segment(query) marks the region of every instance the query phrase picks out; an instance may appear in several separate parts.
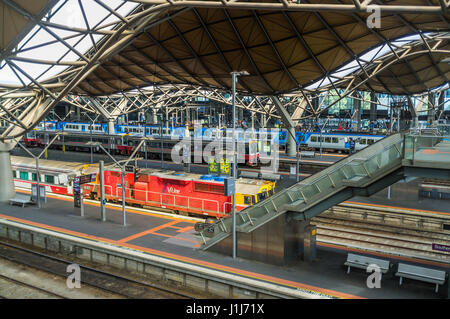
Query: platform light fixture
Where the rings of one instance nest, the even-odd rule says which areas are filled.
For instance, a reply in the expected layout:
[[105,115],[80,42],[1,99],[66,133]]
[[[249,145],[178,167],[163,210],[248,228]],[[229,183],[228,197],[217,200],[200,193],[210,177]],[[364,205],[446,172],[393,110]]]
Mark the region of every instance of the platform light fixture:
[[[236,125],[236,88],[237,78],[240,76],[246,76],[251,75],[247,71],[244,70],[240,71],[235,71],[231,72],[232,78],[232,95],[233,117],[232,141],[233,147],[233,170],[232,168],[233,174],[233,182],[235,183],[237,176],[237,159],[236,148],[237,150],[236,143],[235,133]],[[233,245],[232,252],[232,256],[234,260],[236,257],[237,238],[236,237],[236,205],[235,196],[233,193],[232,200],[232,247]]]

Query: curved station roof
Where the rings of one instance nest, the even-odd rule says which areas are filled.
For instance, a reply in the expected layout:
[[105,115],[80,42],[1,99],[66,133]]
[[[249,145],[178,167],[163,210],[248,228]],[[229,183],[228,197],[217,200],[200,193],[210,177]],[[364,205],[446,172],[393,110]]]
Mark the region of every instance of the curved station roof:
[[[381,13],[380,28],[368,27],[367,19],[371,13],[363,12],[324,11],[261,10],[257,9],[184,7],[180,5],[153,21],[153,25],[136,34],[131,41],[83,81],[76,92],[94,95],[102,95],[155,83],[174,83],[200,85],[208,87],[231,88],[230,72],[234,70],[247,70],[251,75],[241,79],[238,89],[258,94],[276,94],[297,91],[330,74],[372,49],[408,35],[449,30],[450,14],[416,13]],[[398,93],[419,93],[447,82],[450,72],[448,64],[439,64],[442,54],[426,53],[401,61],[371,81],[370,88],[375,91]],[[410,0],[406,1],[384,1],[390,5],[414,4],[421,5],[439,5],[437,1]],[[334,1],[310,1],[311,4],[337,3]],[[448,49],[448,37],[438,45]],[[278,3],[278,1],[265,1],[261,3]],[[342,4],[354,4],[351,0]]]
[[52,0],[35,0],[31,1],[27,0],[2,0],[0,3],[0,51],[2,58],[11,52],[15,46],[19,44],[20,40],[26,36],[36,24],[36,20],[41,20],[44,16],[58,1]]
[[[450,69],[448,63],[441,63],[442,58],[448,57],[448,34],[430,46],[430,34],[450,32],[448,0],[402,0],[392,1],[326,0],[290,1],[286,0],[246,1],[233,0],[213,1],[166,1],[162,0],[132,1],[134,8],[121,15],[102,0],[83,0],[83,17],[86,22],[85,33],[95,34],[96,38],[85,53],[73,50],[78,56],[70,65],[74,69],[94,60],[96,52],[104,45],[106,51],[114,42],[114,48],[100,59],[101,63],[87,71],[82,80],[69,89],[71,93],[91,95],[106,95],[155,84],[188,84],[198,86],[231,89],[230,71],[247,70],[250,74],[239,81],[238,90],[265,95],[288,93],[311,88],[319,81],[344,85],[349,76],[360,73],[355,79],[362,82],[365,89],[376,91],[403,94],[420,93],[448,82]],[[0,8],[3,30],[0,41],[3,56],[8,56],[9,52],[30,30],[58,1],[0,0]],[[108,9],[110,15],[117,19],[116,24],[110,23],[109,33],[99,31],[102,27],[89,27],[87,10],[89,1]],[[411,35],[419,36],[422,41],[421,50],[417,44],[414,50],[429,51],[404,57],[398,54],[399,44],[394,42]],[[387,62],[386,58],[364,59],[365,54],[388,46],[389,67],[374,76],[365,69],[379,68],[380,60]],[[68,71],[40,83],[59,83],[59,88],[72,79],[74,72]],[[355,71],[338,76],[338,71],[353,61]],[[377,7],[380,15],[379,24],[373,23],[373,12]],[[52,29],[65,29],[55,24],[44,28],[50,33]],[[116,42],[107,40],[116,36]]]
[[18,96],[27,100],[6,101],[1,113],[12,123],[19,124],[17,129],[6,131],[0,138],[10,138],[19,136],[36,124],[58,103],[70,94],[102,97],[148,87],[160,88],[166,85],[183,85],[213,91],[231,89],[231,71],[245,71],[250,75],[240,78],[237,89],[244,94],[264,96],[288,94],[304,97],[318,91],[340,88],[345,91],[341,98],[357,90],[365,90],[402,95],[420,94],[449,83],[450,0],[205,0],[201,1],[183,0],[52,0],[48,1],[0,0],[0,98],[13,99]]

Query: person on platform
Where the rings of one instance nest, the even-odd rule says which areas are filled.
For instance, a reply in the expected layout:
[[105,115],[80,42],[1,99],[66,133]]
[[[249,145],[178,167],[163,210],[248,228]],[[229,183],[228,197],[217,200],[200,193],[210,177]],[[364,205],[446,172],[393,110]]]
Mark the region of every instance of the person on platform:
[[355,150],[355,142],[352,137],[351,139],[350,137],[349,141],[350,151],[350,155],[353,154],[354,154]]

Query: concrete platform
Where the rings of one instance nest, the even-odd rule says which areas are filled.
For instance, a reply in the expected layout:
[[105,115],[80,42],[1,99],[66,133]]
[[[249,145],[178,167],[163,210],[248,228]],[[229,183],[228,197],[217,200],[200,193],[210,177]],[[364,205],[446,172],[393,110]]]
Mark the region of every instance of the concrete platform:
[[[381,289],[369,289],[366,285],[367,274],[363,271],[354,270],[347,276],[344,264],[347,251],[341,247],[319,244],[316,261],[310,264],[298,261],[287,267],[279,267],[238,258],[234,260],[230,257],[198,249],[200,241],[194,234],[193,226],[196,221],[178,216],[162,216],[156,213],[142,211],[131,207],[127,209],[127,227],[121,226],[122,216],[121,207],[107,207],[107,222],[101,222],[99,204],[87,203],[85,207],[85,217],[80,217],[78,209],[73,207],[71,198],[59,198],[53,195],[49,195],[48,201],[40,210],[36,207],[18,207],[0,203],[0,218],[97,241],[128,248],[198,266],[219,270],[225,273],[242,276],[289,287],[296,287],[341,298],[443,298],[446,293],[446,287],[441,287],[439,295],[434,293],[434,286],[421,282],[407,281],[399,288],[397,278],[393,276],[393,271],[383,276]],[[352,252],[361,253],[355,248]],[[427,265],[432,268],[440,265]],[[384,258],[395,259],[388,256],[382,256]],[[413,259],[408,262],[418,262]]]

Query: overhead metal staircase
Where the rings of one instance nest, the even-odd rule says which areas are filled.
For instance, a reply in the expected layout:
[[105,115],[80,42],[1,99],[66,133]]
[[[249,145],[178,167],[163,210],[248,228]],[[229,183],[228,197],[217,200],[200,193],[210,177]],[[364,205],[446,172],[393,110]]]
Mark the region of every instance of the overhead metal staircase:
[[[286,217],[298,220],[308,220],[331,207],[356,195],[368,196],[390,185],[407,176],[428,176],[433,175],[437,178],[450,178],[450,126],[438,129],[431,134],[413,131],[406,133],[399,133],[391,135],[315,174],[288,188],[283,190],[261,202],[236,213],[236,232],[241,233],[250,233],[283,214],[290,212]],[[202,248],[207,249],[220,242],[231,234],[232,228],[232,217],[219,220],[200,233],[204,241]]]
[[[399,133],[381,140],[351,156],[345,158],[324,170],[307,178],[300,182],[272,196],[267,199],[236,214],[236,232],[251,232],[286,212],[296,212],[296,218],[306,220],[311,218],[339,202],[346,199],[344,194],[341,200],[339,194],[350,188],[364,188],[398,169],[402,166],[403,135]],[[213,226],[214,231],[210,228],[210,235],[206,234],[207,230],[202,231],[204,242],[202,248],[207,249],[231,235],[232,221],[231,217],[217,221]]]

